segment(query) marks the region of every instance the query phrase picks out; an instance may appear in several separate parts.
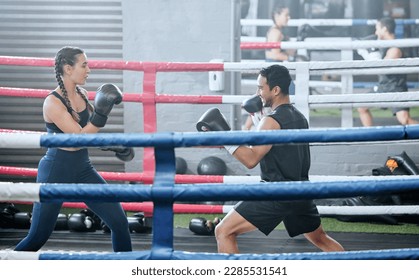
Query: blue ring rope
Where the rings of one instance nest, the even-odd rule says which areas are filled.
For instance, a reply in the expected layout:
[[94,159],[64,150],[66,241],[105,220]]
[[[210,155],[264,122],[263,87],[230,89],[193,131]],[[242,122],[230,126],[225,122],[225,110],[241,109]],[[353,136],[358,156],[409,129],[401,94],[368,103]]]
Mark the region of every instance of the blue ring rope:
[[[377,85],[377,83],[371,82],[354,82],[353,84],[353,88],[372,88]],[[417,82],[407,82],[408,89],[409,88],[415,88],[419,87],[419,83]]]
[[[227,254],[205,253],[199,253],[180,251],[175,251],[171,252],[171,259],[176,260],[372,260],[414,260],[419,259],[419,248],[409,248],[407,249],[370,250],[362,251],[352,251],[328,253],[321,252],[319,253],[293,253],[271,254]],[[135,252],[107,253],[64,253],[46,252],[39,255],[39,260],[148,260],[153,259],[152,251],[137,251]]]
[[157,186],[115,184],[104,186],[100,184],[40,184],[40,202],[77,202],[81,200],[93,202],[129,202],[150,201],[171,204],[175,201],[208,201],[215,200],[219,201],[242,200],[291,200],[348,197],[363,195],[382,194],[405,191],[419,190],[419,179],[393,179],[349,181],[306,182],[302,181],[238,184],[189,184]]
[[339,142],[382,141],[416,139],[419,134],[419,125],[413,125],[409,126],[393,126],[350,128],[314,129],[266,131],[234,131],[212,132],[187,132],[157,133],[129,133],[77,134],[41,135],[40,142],[41,147],[86,147],[109,146],[146,147],[166,148],[229,145],[259,145],[270,144],[293,143],[322,142],[322,143]]
[[156,174],[153,186],[135,185],[84,185],[78,188],[73,184],[40,184],[40,201],[151,201],[155,203],[153,219],[153,242],[151,251],[125,253],[77,255],[73,253],[65,255],[59,254],[41,254],[40,259],[80,258],[93,259],[107,259],[233,259],[358,259],[367,258],[402,259],[419,259],[418,249],[403,251],[382,251],[368,254],[356,252],[311,254],[287,254],[237,255],[179,252],[173,250],[173,201],[205,200],[269,199],[288,200],[293,199],[337,197],[383,193],[405,190],[419,189],[419,180],[404,179],[401,186],[399,180],[386,180],[327,182],[284,182],[249,184],[235,184],[185,185],[179,186],[174,184],[175,168],[175,148],[182,147],[232,145],[248,144],[253,145],[290,143],[382,141],[413,139],[419,139],[419,125],[413,126],[395,126],[385,127],[289,130],[248,132],[242,131],[191,133],[115,134],[76,134],[42,135],[40,139],[40,147],[77,147],[112,146],[143,147],[154,147],[156,159]]

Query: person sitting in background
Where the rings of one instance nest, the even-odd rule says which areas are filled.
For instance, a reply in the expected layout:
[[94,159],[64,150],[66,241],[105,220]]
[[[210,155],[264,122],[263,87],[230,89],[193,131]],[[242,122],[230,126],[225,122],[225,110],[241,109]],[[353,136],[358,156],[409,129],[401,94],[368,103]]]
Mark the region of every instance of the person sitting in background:
[[[377,93],[392,92],[403,92],[408,91],[407,86],[407,79],[406,74],[387,74],[385,75],[379,75],[379,81],[373,92]],[[378,40],[395,40],[395,29],[396,25],[394,19],[387,17],[385,17],[377,21],[375,28],[375,34]],[[403,125],[418,124],[416,120],[412,119],[409,112],[409,108],[405,107],[393,107],[392,109],[393,115],[395,115],[399,123]],[[381,57],[383,59],[397,59],[405,57],[401,48],[395,47],[380,49]],[[363,126],[373,126],[373,120],[372,115],[369,109],[363,107],[358,109],[360,119]]]

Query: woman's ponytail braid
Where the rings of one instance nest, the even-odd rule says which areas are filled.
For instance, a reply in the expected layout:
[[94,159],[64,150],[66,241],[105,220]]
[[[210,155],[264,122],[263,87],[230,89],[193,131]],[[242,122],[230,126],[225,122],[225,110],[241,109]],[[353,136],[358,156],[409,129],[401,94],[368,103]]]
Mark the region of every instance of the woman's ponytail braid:
[[[55,69],[56,79],[61,90],[66,104],[69,109],[74,120],[78,122],[81,120],[77,112],[72,108],[68,95],[67,91],[65,88],[64,83],[62,79],[63,71],[63,67],[66,65],[74,66],[77,60],[77,55],[84,53],[81,49],[74,47],[62,47],[57,54],[55,60]],[[87,101],[87,97],[83,94],[79,88],[77,88],[77,92],[83,97],[83,99]],[[90,111],[93,107],[88,101],[87,103]]]

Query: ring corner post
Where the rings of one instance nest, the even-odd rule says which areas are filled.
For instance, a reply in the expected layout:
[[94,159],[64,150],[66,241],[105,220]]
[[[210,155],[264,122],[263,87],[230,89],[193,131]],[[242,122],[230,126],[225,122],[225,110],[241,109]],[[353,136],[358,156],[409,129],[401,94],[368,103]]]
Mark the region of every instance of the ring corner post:
[[174,244],[173,239],[174,230],[173,227],[174,220],[173,203],[173,190],[175,182],[175,154],[174,147],[160,147],[156,146],[154,151],[156,162],[156,172],[152,190],[152,194],[154,206],[153,219],[153,239],[151,253],[151,259],[171,259]]
[[305,85],[308,85],[310,76],[310,70],[308,62],[300,62],[296,64],[296,83],[295,105],[303,114],[307,119],[310,123],[310,118],[309,97],[309,88]]

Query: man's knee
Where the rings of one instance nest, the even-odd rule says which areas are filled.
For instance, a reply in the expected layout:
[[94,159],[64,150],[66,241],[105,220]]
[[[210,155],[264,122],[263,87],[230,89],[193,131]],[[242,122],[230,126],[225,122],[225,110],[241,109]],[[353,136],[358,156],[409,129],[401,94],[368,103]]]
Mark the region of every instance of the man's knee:
[[357,109],[359,113],[364,114],[369,112],[369,109],[367,108],[361,108],[363,107]]
[[409,124],[409,115],[407,111],[398,111],[396,114],[397,119],[401,125],[405,125]]
[[214,232],[215,236],[217,240],[224,238],[229,235],[228,228],[222,223],[220,223],[215,227]]
[[234,225],[230,222],[222,220],[219,224],[217,224],[214,230],[214,234],[217,240],[233,239],[237,237],[240,234],[237,228],[237,225]]
[[409,125],[408,120],[404,119],[399,119],[399,123],[402,125],[407,125],[408,123]]

